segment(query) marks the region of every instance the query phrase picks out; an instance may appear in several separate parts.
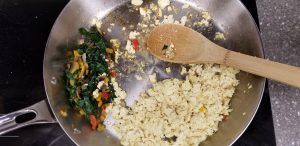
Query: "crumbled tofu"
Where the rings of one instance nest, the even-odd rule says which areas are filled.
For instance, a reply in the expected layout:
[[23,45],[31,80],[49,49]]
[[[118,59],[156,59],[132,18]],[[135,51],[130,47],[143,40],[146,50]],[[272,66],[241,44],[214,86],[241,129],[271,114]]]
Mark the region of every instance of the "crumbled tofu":
[[[113,118],[115,122],[112,126],[120,140],[122,145],[162,145],[166,146],[171,145],[183,145],[181,146],[192,145],[197,146],[209,136],[215,133],[218,129],[219,122],[232,111],[229,106],[230,99],[235,91],[235,88],[239,83],[235,76],[239,71],[235,69],[221,65],[217,68],[225,76],[216,77],[216,67],[211,64],[205,64],[202,69],[202,65],[192,65],[186,80],[181,80],[174,78],[153,83],[153,87],[142,93],[136,103],[128,108],[116,98],[110,109]],[[169,138],[174,136],[177,138],[176,141],[165,141],[165,137]],[[223,98],[223,95],[227,97],[229,98]]]
[[125,51],[126,49],[129,54],[134,54],[135,53],[135,49],[134,49],[130,40],[127,40],[126,46],[125,47]]
[[60,115],[64,117],[67,117],[67,112],[64,110],[60,110]]
[[209,24],[209,22],[207,20],[203,19],[199,22],[195,22],[194,25],[195,26],[203,26],[207,27]]
[[99,89],[95,89],[92,94],[95,99],[99,96]]
[[167,6],[170,5],[170,0],[158,0],[158,4],[161,9],[163,9]]
[[126,29],[126,27],[122,27],[122,31],[125,31]]
[[169,45],[168,46],[166,49],[162,50],[165,57],[169,59],[173,59],[175,56],[175,51],[174,44],[172,43]]
[[106,31],[111,32],[111,29],[109,28],[106,29],[108,30]]
[[117,39],[111,39],[110,42],[112,46],[113,49],[118,50],[119,49],[121,44],[119,40]]
[[170,15],[166,16],[165,14],[164,18],[163,23],[174,23],[174,20],[173,15]]
[[246,114],[246,112],[243,112],[242,115],[245,116]]
[[147,14],[147,12],[146,8],[139,7],[141,8],[139,8],[140,15],[144,16],[144,18]]
[[167,8],[167,12],[168,10],[169,12],[173,10],[171,6],[168,6]]
[[98,89],[102,89],[100,88],[104,85],[104,81],[99,81],[101,82],[98,82],[97,87]]
[[201,14],[201,15],[203,18],[203,19],[207,20],[211,20],[211,16],[210,15],[207,11],[203,11]]
[[151,83],[153,83],[157,82],[156,77],[156,73],[154,73],[148,76]]
[[181,65],[181,70],[180,74],[183,75],[188,73],[186,67],[182,66]]
[[180,21],[181,26],[182,25],[186,25],[185,24],[187,21],[187,16],[183,16]]
[[164,70],[166,70],[166,73],[171,73],[171,69],[172,68],[168,67]]
[[142,80],[143,78],[139,75],[135,75],[136,80]]
[[250,89],[252,88],[252,84],[248,83],[247,85],[249,90]]
[[216,32],[214,38],[214,40],[225,40],[224,34],[220,32]]
[[111,26],[115,26],[115,24],[113,23],[110,24]]
[[139,6],[143,4],[143,0],[131,0],[131,4],[137,6]]
[[182,9],[184,9],[189,8],[189,4],[184,4],[182,7]]
[[91,22],[91,24],[96,26],[97,31],[101,32],[101,30],[102,22],[97,18],[93,18]]
[[129,39],[136,39],[137,37],[140,33],[136,31],[131,31],[129,34]]
[[203,26],[207,27],[209,24],[210,19],[211,21],[211,17],[208,12],[204,11],[202,13],[201,11],[202,20],[199,22],[195,22],[194,25],[195,26],[199,25],[197,26]]
[[114,88],[116,97],[118,97],[116,101],[120,101],[120,99],[125,99],[127,95],[125,91],[121,88],[115,78],[112,78],[111,81]]

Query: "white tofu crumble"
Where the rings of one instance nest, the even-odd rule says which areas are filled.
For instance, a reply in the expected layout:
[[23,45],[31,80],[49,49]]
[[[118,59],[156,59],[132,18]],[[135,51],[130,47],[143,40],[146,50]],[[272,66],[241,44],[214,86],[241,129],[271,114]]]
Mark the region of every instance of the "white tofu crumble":
[[156,73],[152,73],[154,74],[148,75],[149,79],[152,84],[156,82],[157,82],[156,77]]
[[[236,78],[236,74],[240,71],[239,70],[220,65],[205,64],[203,65],[192,65],[185,80],[181,80],[173,78],[153,83],[153,87],[140,94],[139,100],[130,108],[128,108],[121,102],[120,98],[116,98],[108,112],[111,112],[114,120],[113,128],[120,140],[121,144],[125,146],[140,145],[172,145],[185,146],[187,145],[196,146],[218,130],[218,125],[231,111],[229,104],[231,98],[239,82]],[[123,99],[126,94],[117,85],[116,95],[123,94]],[[166,140],[176,136],[176,140]]]
[[168,67],[164,70],[166,70],[166,73],[171,73],[171,69],[172,68]]
[[142,80],[143,78],[139,75],[135,75],[136,80]]
[[225,40],[225,38],[224,34],[220,32],[216,32],[214,38],[214,40]]
[[195,25],[198,26],[196,25],[201,26],[205,26],[205,27],[209,26],[209,21],[211,20],[211,16],[210,15],[207,11],[203,11],[202,13],[201,11],[202,20],[198,22],[195,22],[194,25]]
[[126,46],[125,47],[125,51],[126,49],[129,54],[134,54],[135,52],[135,50],[132,45],[130,40],[127,40]]
[[184,4],[182,7],[182,9],[184,9],[189,8],[189,4]]
[[140,33],[136,31],[131,31],[129,34],[129,39],[136,39],[137,37]]
[[169,5],[170,5],[170,0],[158,0],[158,4],[161,9],[163,9]]
[[180,21],[181,26],[182,25],[186,25],[185,24],[187,21],[187,16],[183,16]]
[[92,94],[95,99],[99,96],[99,89],[95,89]]
[[137,6],[139,6],[143,4],[143,0],[131,0],[131,4]]

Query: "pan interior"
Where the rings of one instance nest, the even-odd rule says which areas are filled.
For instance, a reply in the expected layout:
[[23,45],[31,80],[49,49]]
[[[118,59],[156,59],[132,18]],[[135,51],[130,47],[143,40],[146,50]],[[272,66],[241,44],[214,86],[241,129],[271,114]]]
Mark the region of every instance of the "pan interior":
[[[103,132],[91,131],[87,122],[72,110],[67,103],[62,76],[66,59],[64,54],[68,49],[72,49],[76,44],[76,40],[80,37],[78,33],[78,28],[83,27],[89,28],[95,18],[100,19],[103,23],[101,29],[106,33],[105,38],[108,40],[115,38],[119,39],[124,50],[129,32],[138,29],[137,25],[143,19],[140,15],[139,11],[132,7],[130,2],[122,0],[114,0],[110,1],[92,0],[85,2],[81,0],[72,0],[65,8],[58,18],[52,29],[45,52],[44,65],[44,79],[46,90],[50,104],[55,115],[62,127],[74,142],[80,145],[120,145],[118,140],[109,129]],[[208,11],[212,18],[211,23],[209,27],[192,27],[214,42],[228,49],[263,58],[262,47],[257,28],[251,16],[242,4],[237,0],[228,0],[224,1],[212,0],[191,0],[187,1],[180,0],[171,3],[178,8],[178,13],[171,13],[166,10],[163,11],[163,15],[168,15],[173,14],[175,20],[180,20],[181,17],[189,13],[195,16],[200,14],[203,11]],[[227,120],[219,123],[219,131],[210,137],[200,145],[230,145],[235,141],[249,124],[256,111],[261,99],[264,85],[264,79],[241,71],[238,75],[240,83],[236,90],[231,102],[231,106],[233,110]],[[117,79],[130,98],[126,100],[130,105],[138,97],[139,93],[150,87],[150,82],[146,79],[137,82],[134,75],[138,73],[136,70],[140,62],[144,62],[144,72],[147,74],[157,73],[157,77],[158,81],[168,78],[184,78],[180,73],[180,65],[163,62],[156,59],[147,53],[147,51],[137,54],[137,60],[130,62],[121,59],[119,63],[116,67],[121,74]],[[226,40],[220,41],[216,41],[213,39],[216,32],[221,32],[225,34]],[[63,117],[59,114],[60,110],[67,110],[68,117]],[[165,73],[165,68],[170,66],[172,67],[173,73],[169,74]],[[191,6],[187,9],[182,9],[182,3],[187,3]],[[200,17],[193,17],[192,21],[200,21]],[[148,5],[153,1],[148,0],[142,5]],[[123,27],[127,27],[125,31],[121,31]],[[253,85],[251,89],[248,89],[249,85]],[[111,28],[112,22],[115,25]],[[109,28],[112,32],[107,32]]]

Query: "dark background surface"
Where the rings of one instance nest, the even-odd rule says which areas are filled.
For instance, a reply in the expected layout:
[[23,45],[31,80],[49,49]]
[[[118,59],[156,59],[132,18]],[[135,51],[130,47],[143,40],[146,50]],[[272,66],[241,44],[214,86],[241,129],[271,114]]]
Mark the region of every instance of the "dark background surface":
[[[0,114],[8,113],[31,105],[47,97],[44,90],[42,70],[44,49],[52,26],[63,7],[67,4],[68,0],[7,0],[0,0]],[[36,125],[27,127],[8,133],[0,138],[0,145],[11,146],[43,146],[47,145],[56,146],[67,146],[74,145],[61,129],[58,124],[48,124],[44,125]],[[253,121],[243,135],[234,145],[237,146],[271,146],[275,145],[275,138],[268,89],[267,87],[260,107]],[[255,0],[242,0],[251,13],[258,24]]]

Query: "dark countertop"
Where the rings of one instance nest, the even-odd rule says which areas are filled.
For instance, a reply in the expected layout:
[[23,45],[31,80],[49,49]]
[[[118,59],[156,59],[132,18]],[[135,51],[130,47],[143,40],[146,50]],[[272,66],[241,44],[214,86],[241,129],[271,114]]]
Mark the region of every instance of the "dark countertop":
[[[300,67],[300,1],[298,0],[263,0],[257,1],[258,13],[260,21],[261,35],[264,46],[266,58],[275,61]],[[269,83],[270,94],[274,123],[276,138],[276,142],[278,146],[295,145],[300,146],[300,90],[271,80]]]

